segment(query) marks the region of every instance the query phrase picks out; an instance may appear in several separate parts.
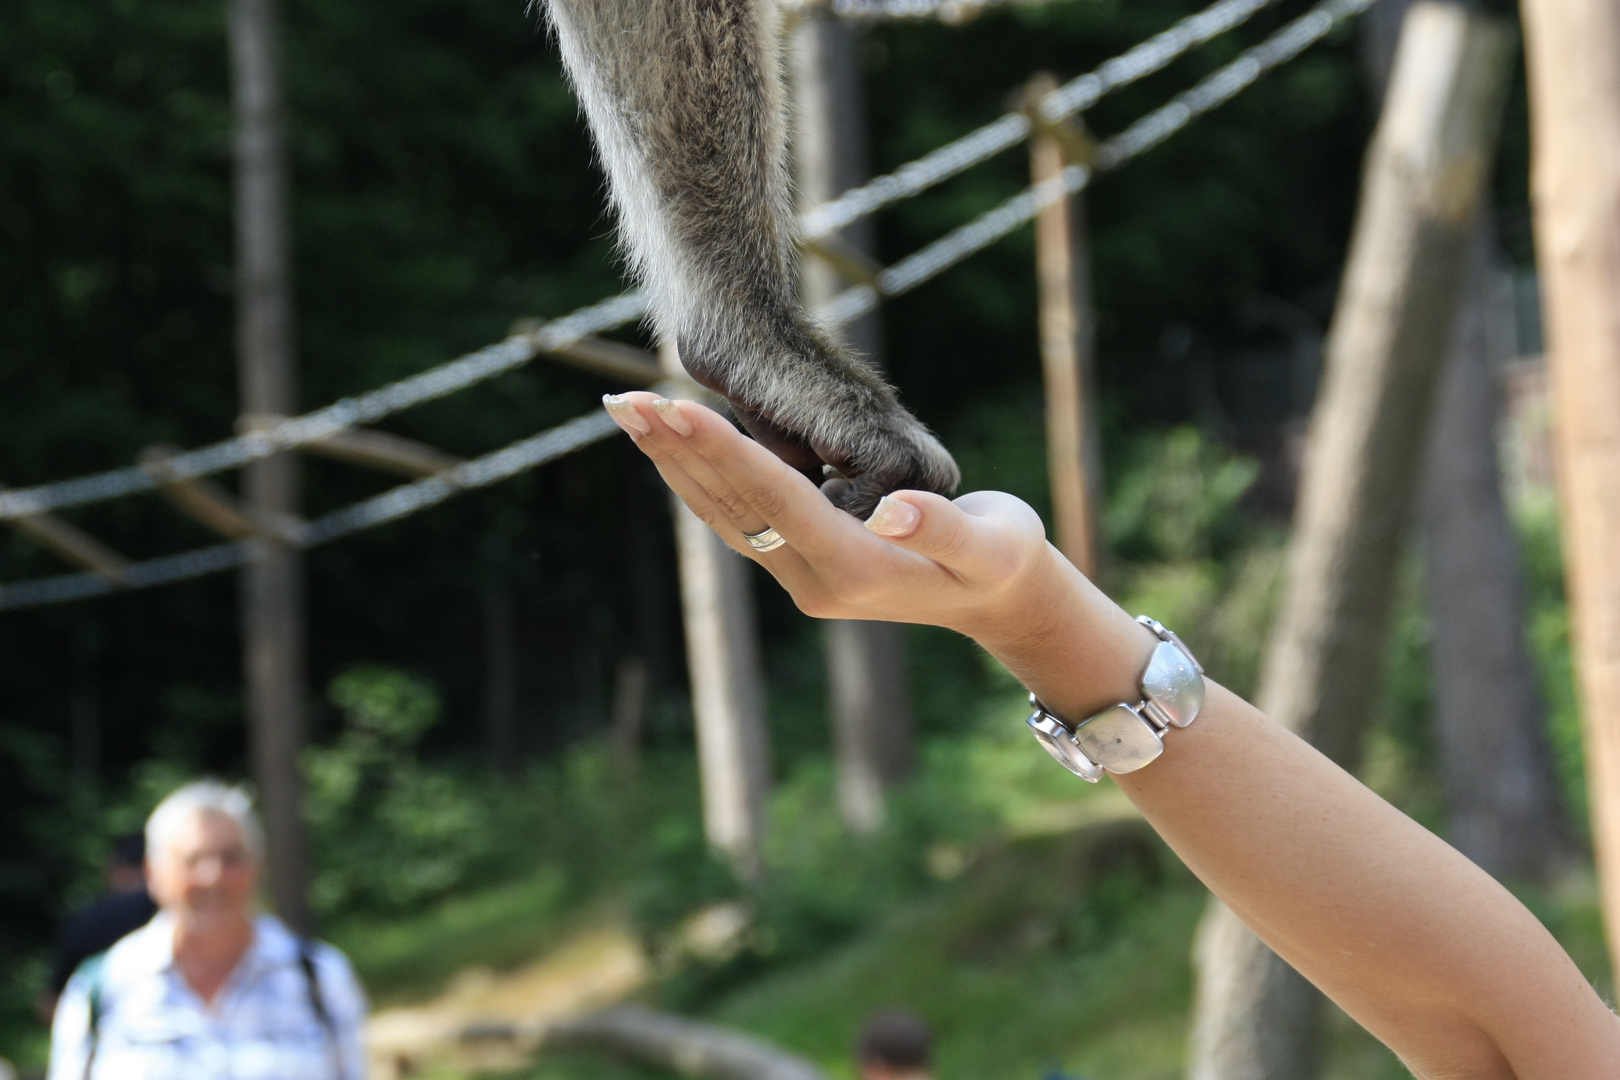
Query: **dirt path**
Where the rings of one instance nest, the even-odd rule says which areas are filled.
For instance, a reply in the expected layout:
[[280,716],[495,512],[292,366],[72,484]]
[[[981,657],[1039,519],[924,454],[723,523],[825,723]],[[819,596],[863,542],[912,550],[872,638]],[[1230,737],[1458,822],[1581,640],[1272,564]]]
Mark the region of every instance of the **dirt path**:
[[582,931],[538,959],[505,973],[483,968],[464,970],[439,997],[421,1004],[380,1010],[371,1017],[369,1036],[370,1080],[401,1080],[429,1066],[456,1066],[467,1069],[510,1067],[521,1063],[521,1039],[501,1038],[465,1039],[468,1032],[524,1032],[619,1000],[647,981],[648,965],[639,943],[620,925],[605,925]]

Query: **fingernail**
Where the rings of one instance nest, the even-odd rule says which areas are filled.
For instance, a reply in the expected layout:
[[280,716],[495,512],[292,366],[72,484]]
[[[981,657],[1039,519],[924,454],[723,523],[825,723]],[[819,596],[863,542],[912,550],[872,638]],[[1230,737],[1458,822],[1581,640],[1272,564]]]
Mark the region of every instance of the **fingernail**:
[[921,512],[915,505],[886,495],[879,503],[866,523],[867,528],[880,535],[897,537],[911,533],[920,522]]
[[662,398],[654,401],[654,407],[666,424],[680,435],[684,437],[692,435],[694,429],[689,419],[683,415],[683,411],[679,406],[680,402],[670,399]]
[[622,426],[642,436],[651,433],[651,426],[637,411],[626,397],[621,395],[604,395],[602,400],[605,408],[611,417]]

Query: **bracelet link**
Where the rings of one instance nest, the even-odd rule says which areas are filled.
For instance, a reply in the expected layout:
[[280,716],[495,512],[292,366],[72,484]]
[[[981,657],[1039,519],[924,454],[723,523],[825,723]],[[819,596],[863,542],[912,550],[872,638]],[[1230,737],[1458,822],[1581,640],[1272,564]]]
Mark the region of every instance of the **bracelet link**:
[[1137,619],[1160,639],[1139,682],[1143,699],[1135,706],[1122,702],[1091,716],[1073,728],[1046,709],[1032,692],[1029,700],[1036,711],[1025,721],[1046,751],[1069,771],[1093,784],[1099,781],[1104,771],[1119,774],[1137,771],[1163,754],[1163,734],[1170,729],[1190,726],[1201,710],[1205,692],[1202,666],[1174,633],[1146,615]]

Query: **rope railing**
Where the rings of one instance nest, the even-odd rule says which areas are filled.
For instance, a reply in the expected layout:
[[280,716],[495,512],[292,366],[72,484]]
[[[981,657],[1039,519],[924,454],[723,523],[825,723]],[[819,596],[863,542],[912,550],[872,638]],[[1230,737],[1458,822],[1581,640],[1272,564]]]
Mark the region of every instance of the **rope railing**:
[[[377,421],[393,413],[443,397],[525,365],[538,354],[624,325],[646,314],[646,299],[636,291],[580,309],[546,324],[533,334],[517,335],[417,375],[266,428],[174,456],[167,464],[171,478],[181,480],[198,479],[322,439],[349,426]],[[1023,113],[1011,113],[888,174],[850,191],[805,215],[801,224],[807,238],[823,237],[882,207],[925,190],[1024,140],[1033,126]],[[1055,122],[1090,106],[1103,96],[1160,69],[1191,48],[1235,27],[1275,0],[1221,0],[1054,91],[1039,107],[1044,118]],[[154,490],[159,483],[148,470],[135,466],[0,493],[0,522]]]
[[1290,60],[1341,23],[1365,10],[1375,0],[1326,0],[1164,105],[1097,146],[1092,166],[1070,165],[1055,179],[1027,189],[897,263],[878,272],[875,284],[856,285],[840,294],[824,310],[824,316],[837,323],[853,320],[875,308],[881,297],[896,296],[919,285],[1012,232],[1049,205],[1087,186],[1095,172],[1111,171],[1162,143],[1197,117],[1224,104],[1266,72]]
[[[597,410],[554,428],[421,480],[404,484],[309,522],[296,536],[298,548],[314,547],[430,508],[461,492],[496,484],[601,440],[619,429],[604,411]],[[0,610],[25,608],[177,582],[243,566],[253,559],[257,546],[272,541],[243,539],[129,565],[117,583],[97,573],[80,573],[32,580],[0,587]]]
[[[1029,115],[1013,111],[889,173],[872,180],[805,214],[800,225],[806,238],[824,237],[887,205],[922,192],[1025,140],[1034,128]],[[1037,105],[1043,121],[1055,123],[1093,106],[1100,98],[1160,70],[1192,48],[1240,25],[1276,0],[1221,0],[1053,91]]]
[[948,23],[961,23],[984,11],[1018,4],[1033,5],[1047,0],[783,0],[783,9],[793,14],[824,11],[836,18],[865,22],[937,20]]
[[[1099,146],[1092,165],[1068,165],[1056,179],[1032,186],[877,274],[877,286],[862,285],[846,290],[816,314],[834,327],[854,320],[874,308],[881,298],[904,294],[1012,232],[1045,207],[1086,187],[1098,172],[1114,170],[1166,140],[1196,118],[1230,100],[1266,72],[1290,60],[1346,20],[1365,10],[1374,0],[1326,0],[1160,108],[1144,116]],[[618,430],[602,411],[594,411],[562,425],[427,478],[399,486],[308,523],[296,539],[301,547],[312,547],[425,510],[464,490],[491,485],[593,444]],[[235,541],[130,565],[119,583],[97,573],[70,574],[0,586],[0,610],[24,608],[179,581],[238,567],[250,560],[259,541]]]
[[[346,428],[378,420],[390,414],[443,397],[522,366],[540,352],[561,348],[582,338],[622,325],[645,314],[646,304],[641,293],[629,293],[595,304],[544,325],[532,334],[517,335],[417,375],[254,432],[168,458],[162,483],[195,479],[237,467],[280,451],[316,442]],[[161,484],[151,471],[137,466],[40,486],[0,492],[0,522],[155,489]]]

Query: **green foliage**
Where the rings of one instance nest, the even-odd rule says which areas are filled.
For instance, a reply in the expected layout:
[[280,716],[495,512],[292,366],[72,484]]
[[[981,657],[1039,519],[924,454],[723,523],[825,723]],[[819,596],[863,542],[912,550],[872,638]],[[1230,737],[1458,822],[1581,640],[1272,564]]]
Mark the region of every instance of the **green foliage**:
[[1151,614],[1193,644],[1207,671],[1239,694],[1252,693],[1281,580],[1286,536],[1280,529],[1260,523],[1244,507],[1242,499],[1258,475],[1256,462],[1231,451],[1194,428],[1185,427],[1138,438],[1122,451],[1103,523],[1115,561],[1106,567],[1110,590],[1130,612]]
[[1358,778],[1388,801],[1439,835],[1446,835],[1445,795],[1440,776],[1440,762],[1433,721],[1435,688],[1430,647],[1432,631],[1423,587],[1422,564],[1414,551],[1403,559],[1394,581],[1388,632],[1381,673],[1382,689],[1364,739]]
[[[635,1066],[597,1056],[566,1054],[548,1054],[534,1068],[521,1071],[511,1080],[576,1080],[673,1080],[674,1074],[649,1068]],[[436,1080],[430,1076],[425,1080]]]
[[1573,652],[1556,503],[1550,490],[1528,495],[1514,508],[1526,574],[1529,646],[1539,675],[1542,698],[1546,709],[1554,759],[1569,819],[1583,835],[1590,827],[1584,759],[1584,738],[1575,686]]
[[333,744],[308,748],[303,758],[307,813],[319,860],[310,895],[315,909],[326,914],[346,909],[407,910],[444,895],[465,882],[472,868],[489,854],[491,806],[476,784],[421,762],[415,751],[421,738],[439,719],[439,699],[430,684],[403,671],[374,666],[353,668],[333,681],[328,696],[344,713],[344,729]]
[[[570,877],[564,870],[552,863],[522,876],[477,888],[464,888],[415,912],[349,912],[323,929],[323,936],[338,944],[352,961],[375,1006],[414,1001],[437,992],[468,968],[502,969],[541,952],[579,921],[580,896],[569,888]],[[532,856],[526,851],[509,851],[519,862]]]
[[[627,892],[652,936],[716,901],[747,902],[756,928],[735,954],[690,962],[668,988],[670,999],[758,1018],[762,1031],[802,1029],[834,1061],[867,1003],[940,988],[938,1021],[961,1033],[949,1059],[979,1076],[1065,1061],[1099,1075],[1173,1075],[1194,891],[1122,875],[1023,908],[974,873],[1042,886],[1001,844],[1106,816],[1106,803],[1030,751],[1017,686],[961,639],[927,627],[910,631],[915,699],[925,735],[918,770],[878,837],[852,839],[834,815],[816,638],[774,589],[763,593],[780,771],[766,884],[747,889],[705,850],[685,727],[658,728],[633,784],[600,744],[599,702],[615,656],[676,636],[663,494],[615,443],[421,517],[310,555],[311,683],[330,686],[337,727],[318,709],[308,767],[320,911],[384,998],[422,992],[462,964],[499,964],[541,946],[580,912]],[[201,443],[227,434],[236,409],[232,370],[229,115],[221,7],[212,0],[111,0],[103,6],[13,0],[0,7],[0,400],[0,483],[29,483],[126,463],[149,442]],[[515,316],[556,314],[618,288],[597,173],[555,58],[526,5],[435,0],[290,0],[283,10],[304,404],[315,405],[427,367],[499,336]],[[1217,374],[1237,333],[1235,314],[1257,296],[1277,296],[1324,319],[1347,233],[1367,115],[1348,34],[1290,64],[1090,192],[1104,428],[1149,434],[1110,440],[1109,590],[1185,633],[1218,679],[1249,690],[1280,577],[1281,539],[1240,512],[1254,466],[1181,425],[1194,413],[1188,366],[1159,347],[1167,327],[1184,328]],[[200,771],[240,777],[246,762],[233,582],[223,578],[0,619],[0,804],[19,825],[0,840],[0,944],[15,984],[0,1006],[20,1017],[51,917],[91,892],[105,836],[138,824],[160,793]],[[887,362],[909,402],[956,447],[970,485],[1006,489],[1045,509],[1030,241],[1025,231],[885,309]],[[961,28],[905,23],[862,35],[876,168],[884,171],[993,116],[1035,67],[1073,76],[1187,13],[1180,0],[1019,6]],[[606,384],[539,366],[390,421],[390,428],[466,455],[588,409]],[[492,583],[512,592],[525,664],[519,691],[530,756],[498,781],[481,761],[481,591]],[[1027,183],[1026,159],[1014,152],[883,215],[875,224],[880,256],[890,262]],[[1087,122],[1107,136],[1295,14],[1282,8],[1093,109]],[[151,498],[71,514],[136,557],[205,542],[204,532]],[[74,779],[68,719],[85,689],[105,710],[99,787]],[[377,491],[378,478],[314,462],[304,476],[310,514]],[[60,571],[51,557],[9,533],[0,545],[5,580]],[[626,572],[624,548],[601,539],[649,534],[648,571]],[[1565,777],[1579,774],[1572,706],[1560,715]],[[1550,606],[1538,655],[1568,666]],[[665,661],[663,701],[680,697],[677,655]],[[1026,940],[1063,942],[1058,961],[1016,943]],[[1004,1060],[996,1045],[1028,1045],[1027,1059]]]
[[[693,829],[697,809],[691,760],[650,754],[643,767],[660,775],[661,783],[632,783],[599,743],[579,744],[552,761],[534,764],[503,779],[493,778],[486,767],[468,760],[425,761],[419,744],[440,720],[439,693],[422,677],[388,667],[365,664],[334,679],[328,694],[344,715],[343,728],[329,744],[309,748],[305,753],[306,805],[318,861],[312,894],[320,911],[341,921],[363,915],[375,919],[424,913],[472,885],[511,880],[535,872],[554,876],[559,896],[576,903],[619,884],[648,859],[668,858],[669,838]],[[689,850],[673,845],[683,859]]]
[[[696,819],[659,821],[647,830],[653,841],[632,880],[632,916],[667,974],[658,991],[665,1004],[683,1011],[705,1010],[741,989],[807,963],[879,926],[892,912],[950,882],[1008,837],[1058,834],[1084,823],[1110,821],[1120,813],[1117,790],[1078,783],[1033,749],[1020,721],[1027,710],[1022,689],[1000,665],[979,653],[983,687],[971,698],[954,702],[959,715],[946,729],[922,742],[915,776],[890,796],[885,826],[871,836],[852,835],[837,811],[833,766],[825,757],[802,764],[773,791],[763,873],[758,882],[743,882],[708,850]],[[727,903],[747,912],[746,930],[716,947],[693,946],[690,917]],[[1107,893],[1063,932],[1079,939],[1110,918]]]
[[981,852],[964,873],[912,904],[893,909],[858,940],[735,992],[712,1010],[718,1018],[766,1036],[813,1058],[836,1077],[853,1076],[850,1047],[862,1019],[880,1008],[902,1006],[921,1011],[938,1033],[937,1060],[941,1077],[1036,1076],[1056,1065],[1087,1076],[1164,1077],[1178,1075],[1183,1011],[1190,984],[1189,943],[1203,893],[1169,870],[1158,845],[1134,830],[1094,830],[998,845]]
[[1239,457],[1213,443],[1195,427],[1179,427],[1161,436],[1139,439],[1127,457],[1120,479],[1114,485],[1105,520],[1110,547],[1123,559],[1133,562],[1181,563],[1208,560],[1228,554],[1248,533],[1248,523],[1239,509],[1240,500],[1259,474],[1254,461]]
[[[198,444],[228,435],[235,412],[229,90],[222,9],[214,0],[113,0],[97,6],[14,0],[0,7],[0,367],[0,483],[20,485],[126,464],[149,443]],[[425,368],[501,335],[515,316],[554,315],[619,288],[597,170],[554,52],[528,5],[444,0],[290,0],[282,9],[302,404],[312,406]],[[445,509],[310,554],[311,685],[321,686],[366,657],[423,675],[441,694],[444,719],[416,744],[419,758],[446,761],[480,744],[480,592],[491,583],[511,589],[527,656],[519,695],[535,755],[591,737],[614,659],[675,634],[664,504],[622,443],[601,446]],[[1268,78],[1092,192],[1104,415],[1156,422],[1187,419],[1180,374],[1154,358],[1165,325],[1184,322],[1212,342],[1229,335],[1232,312],[1256,293],[1300,297],[1334,278],[1348,222],[1365,122],[1354,55],[1340,39]],[[234,582],[224,577],[0,619],[0,725],[24,733],[15,743],[52,760],[56,780],[33,782],[32,766],[0,753],[0,790],[8,820],[79,821],[67,781],[74,700],[102,702],[101,802],[116,798],[135,763],[161,759],[182,772],[246,772]],[[1034,67],[1073,76],[1187,13],[1180,0],[1070,5],[992,14],[962,29],[910,23],[862,34],[875,168],[885,170],[996,115]],[[1030,429],[1037,373],[1028,233],[986,252],[885,311],[887,361],[909,401],[942,432]],[[588,409],[608,384],[539,365],[388,422],[389,429],[468,455]],[[82,886],[85,844],[50,842],[32,824],[0,840],[0,946],[27,951]],[[1024,186],[1027,161],[1013,152],[879,218],[879,254],[888,262]],[[68,515],[134,558],[176,551],[212,538],[157,499],[133,499]],[[1276,21],[1269,14],[1100,107],[1089,120],[1106,135],[1268,32]],[[378,490],[380,477],[313,461],[302,478],[309,515]],[[10,532],[0,542],[0,577],[10,580],[62,571],[51,555]],[[601,537],[652,533],[646,577],[626,573],[624,550]],[[1041,504],[1039,472],[998,457],[1010,489]],[[448,868],[408,887],[424,897],[455,874]],[[664,661],[664,690],[679,694],[679,657]],[[1038,460],[1038,444],[1013,439],[1001,448]],[[424,798],[459,801],[418,776]],[[763,602],[766,619],[787,622],[778,599]],[[802,707],[790,720],[807,732],[816,718]],[[673,725],[658,735],[672,748],[686,741]],[[1012,403],[987,419],[976,416],[986,402]]]

